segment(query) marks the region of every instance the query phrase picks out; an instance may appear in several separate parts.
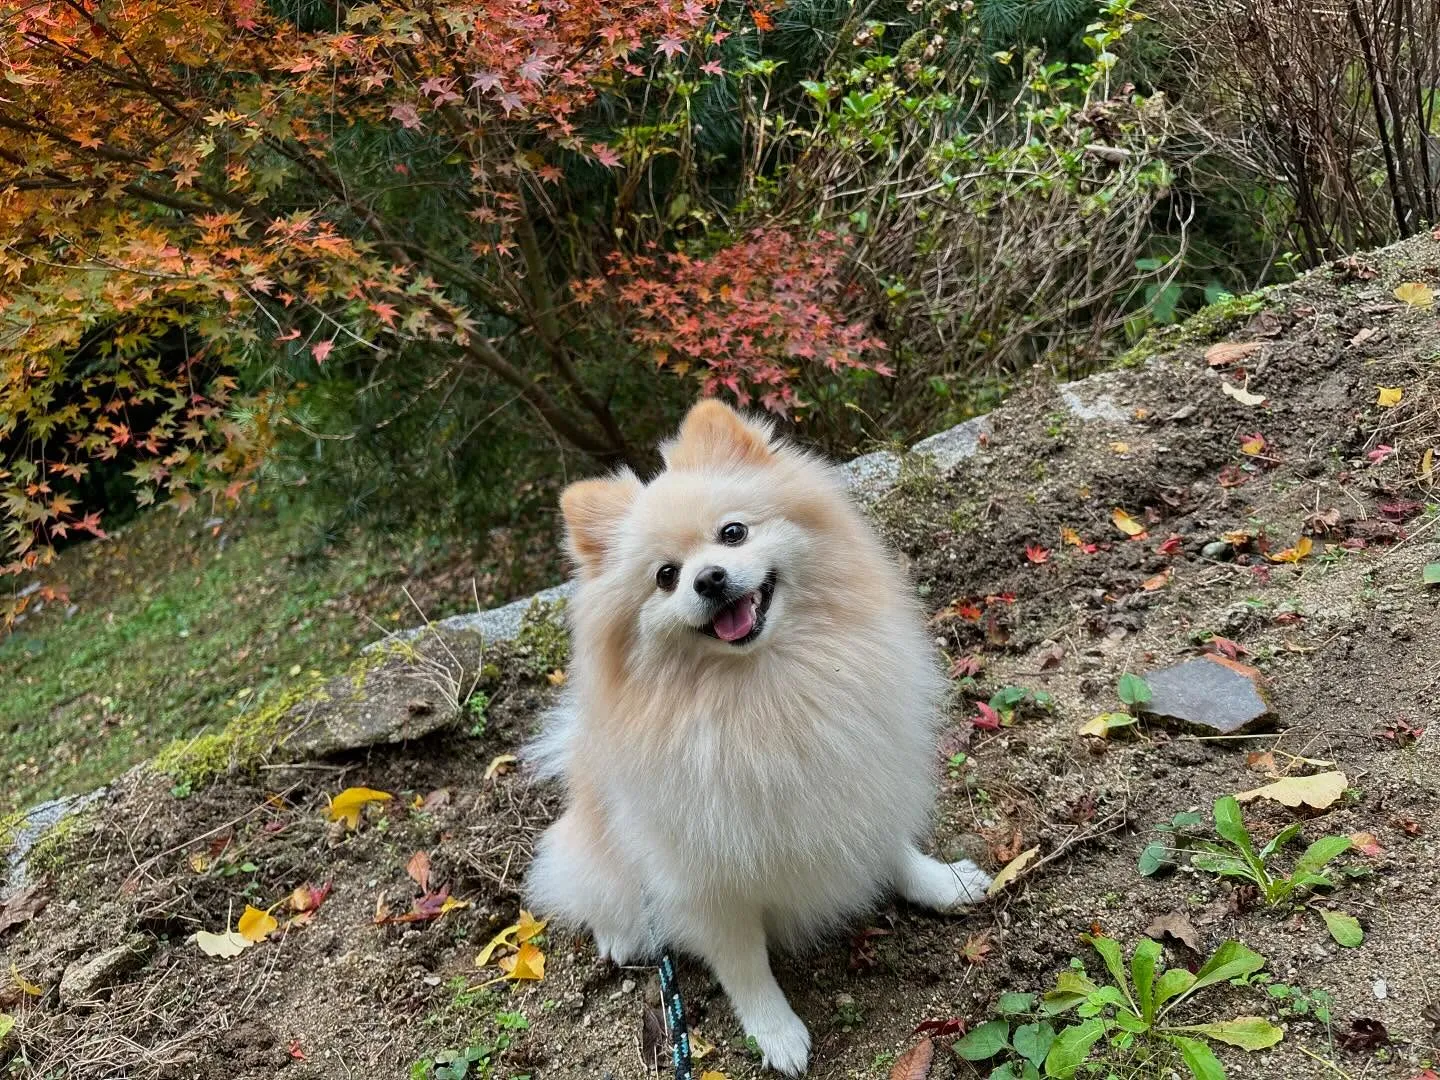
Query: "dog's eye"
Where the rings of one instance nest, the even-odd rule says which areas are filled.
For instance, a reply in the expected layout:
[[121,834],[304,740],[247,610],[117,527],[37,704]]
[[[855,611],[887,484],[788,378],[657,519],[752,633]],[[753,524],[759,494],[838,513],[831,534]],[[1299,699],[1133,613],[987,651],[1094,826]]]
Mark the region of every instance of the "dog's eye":
[[720,543],[733,546],[742,543],[748,536],[748,527],[741,522],[731,522],[722,527],[719,534]]
[[664,564],[657,570],[655,579],[658,587],[669,592],[675,588],[678,580],[679,568],[673,564]]

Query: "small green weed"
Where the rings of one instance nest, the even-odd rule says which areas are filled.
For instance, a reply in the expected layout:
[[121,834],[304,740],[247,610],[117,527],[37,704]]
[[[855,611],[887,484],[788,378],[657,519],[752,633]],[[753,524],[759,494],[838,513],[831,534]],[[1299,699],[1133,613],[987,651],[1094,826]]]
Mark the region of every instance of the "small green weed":
[[[1120,943],[1102,936],[1084,937],[1102,959],[1111,981],[1101,984],[1091,979],[1078,958],[1058,977],[1056,988],[1037,1001],[1035,994],[1005,993],[996,1002],[994,1018],[978,1026],[952,1046],[956,1055],[971,1062],[994,1062],[989,1080],[1070,1080],[1083,1068],[1107,1076],[1165,1075],[1182,1064],[1196,1080],[1224,1080],[1225,1072],[1206,1040],[1237,1046],[1248,1051],[1273,1046],[1284,1033],[1260,1016],[1239,1016],[1227,1021],[1176,1025],[1168,1019],[1173,1010],[1208,987],[1253,976],[1265,965],[1264,957],[1236,941],[1226,941],[1194,975],[1184,968],[1163,969],[1161,945],[1147,938],[1135,947],[1127,976]],[[1074,1011],[1078,1021],[1065,1023],[1058,1017]]]
[[1003,726],[1012,726],[1017,719],[1027,715],[1050,713],[1054,707],[1053,696],[1043,691],[1037,691],[1014,685],[1007,685],[997,690],[988,701],[989,707],[994,710]]

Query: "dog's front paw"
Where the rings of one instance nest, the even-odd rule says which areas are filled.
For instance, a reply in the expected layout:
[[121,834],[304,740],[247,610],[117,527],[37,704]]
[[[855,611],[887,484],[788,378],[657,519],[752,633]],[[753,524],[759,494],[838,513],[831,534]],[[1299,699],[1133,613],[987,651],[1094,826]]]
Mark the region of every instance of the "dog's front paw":
[[762,1054],[763,1065],[789,1076],[801,1076],[806,1070],[810,1045],[810,1036],[803,1021],[788,1006],[783,1013],[776,1011],[749,1029],[748,1033],[753,1037]]
[[985,900],[992,879],[974,864],[964,859],[946,864],[914,852],[911,856],[899,882],[901,894],[910,902],[938,912],[951,912]]
[[949,878],[942,878],[936,909],[942,911],[950,911],[986,900],[988,890],[992,882],[991,877],[969,860],[960,860],[943,865]]
[[651,951],[649,944],[637,938],[622,934],[608,934],[596,931],[594,936],[599,959],[612,961],[617,967],[631,965],[647,959]]

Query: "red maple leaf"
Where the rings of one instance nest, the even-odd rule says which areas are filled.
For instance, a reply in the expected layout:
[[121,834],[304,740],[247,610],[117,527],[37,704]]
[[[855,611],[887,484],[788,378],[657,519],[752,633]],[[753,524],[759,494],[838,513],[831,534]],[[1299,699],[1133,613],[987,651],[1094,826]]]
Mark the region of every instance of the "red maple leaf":
[[973,727],[984,730],[998,730],[1001,726],[1001,719],[998,713],[987,703],[980,702],[975,704],[981,716],[972,720]]
[[1042,564],[1048,561],[1051,551],[1038,544],[1032,543],[1026,545],[1025,552],[1026,558],[1033,564]]

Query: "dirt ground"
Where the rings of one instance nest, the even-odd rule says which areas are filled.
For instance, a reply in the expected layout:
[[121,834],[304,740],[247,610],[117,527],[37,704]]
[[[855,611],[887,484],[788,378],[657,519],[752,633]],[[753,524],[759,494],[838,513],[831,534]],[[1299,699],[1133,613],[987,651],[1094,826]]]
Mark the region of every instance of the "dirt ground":
[[[983,1020],[1002,991],[1046,991],[1075,956],[1092,961],[1078,935],[1098,929],[1132,947],[1155,917],[1181,911],[1198,931],[1200,953],[1167,938],[1170,962],[1193,966],[1227,938],[1262,952],[1275,981],[1335,997],[1329,1024],[1300,1014],[1259,987],[1229,987],[1196,1003],[1195,1021],[1255,1012],[1285,1026],[1283,1042],[1255,1054],[1220,1048],[1231,1077],[1412,1079],[1436,1062],[1440,1012],[1440,731],[1440,589],[1422,586],[1423,566],[1440,559],[1440,512],[1424,452],[1440,446],[1440,310],[1401,303],[1391,293],[1403,281],[1440,285],[1440,242],[1424,238],[1317,274],[1101,380],[1110,418],[1080,420],[1051,387],[1036,386],[1000,408],[983,451],[945,476],[908,466],[897,489],[875,506],[876,521],[908,559],[948,659],[979,670],[971,684],[959,679],[936,764],[942,776],[935,847],[949,857],[965,851],[993,871],[1022,849],[1040,848],[1030,872],[988,904],[948,919],[893,905],[817,954],[780,961],[779,977],[815,1036],[812,1077],[883,1078],[924,1019]],[[493,1077],[639,1078],[650,970],[613,970],[582,939],[546,934],[544,980],[471,989],[496,974],[473,966],[477,950],[518,915],[518,889],[534,837],[556,811],[555,794],[510,770],[484,779],[488,764],[526,739],[552,693],[548,658],[494,645],[483,654],[484,728],[469,711],[441,735],[336,761],[287,763],[283,756],[176,797],[174,780],[140,770],[30,856],[48,906],[0,935],[0,1007],[19,1021],[0,1049],[14,1076],[328,1080],[430,1076],[436,1052],[490,1046]],[[1282,774],[1316,771],[1303,757],[1344,771],[1350,790],[1332,809],[1310,813],[1303,835],[1373,833],[1379,851],[1344,855],[1341,886],[1315,903],[1357,916],[1366,939],[1342,949],[1313,913],[1268,910],[1241,889],[1193,870],[1143,878],[1135,862],[1156,824]],[[1272,706],[1267,726],[1242,738],[1208,738],[1152,717],[1104,742],[1077,733],[1095,714],[1118,709],[1117,679],[1199,655],[1218,634],[1263,673]],[[188,939],[196,930],[225,931],[249,902],[266,908],[306,882],[333,888],[314,918],[228,960],[208,958]],[[681,972],[692,1024],[714,1048],[699,1064],[734,1079],[761,1075],[718,989],[698,966]],[[376,925],[377,900],[400,912],[419,894],[405,867],[417,850],[429,853],[430,879],[470,905],[428,922]],[[129,941],[137,958],[86,1001],[60,1001],[66,967]],[[976,704],[1007,684],[1048,692],[1054,703],[993,732],[975,726]],[[357,832],[325,820],[326,796],[357,784],[397,796],[367,810]],[[1245,811],[1253,832],[1270,837],[1298,813],[1262,799]],[[990,1075],[949,1053],[941,1040],[931,1078]],[[1236,363],[1212,368],[1205,356],[1214,339],[1257,345]],[[1389,1038],[1357,1046],[1354,1021],[1380,1021]],[[1244,384],[1266,402],[1249,405],[1221,392],[1222,379]],[[1131,540],[1111,520],[1120,507],[1147,529]],[[1312,551],[1294,563],[1271,559],[1309,536]],[[1404,389],[1399,405],[1379,407],[1379,387]]]

